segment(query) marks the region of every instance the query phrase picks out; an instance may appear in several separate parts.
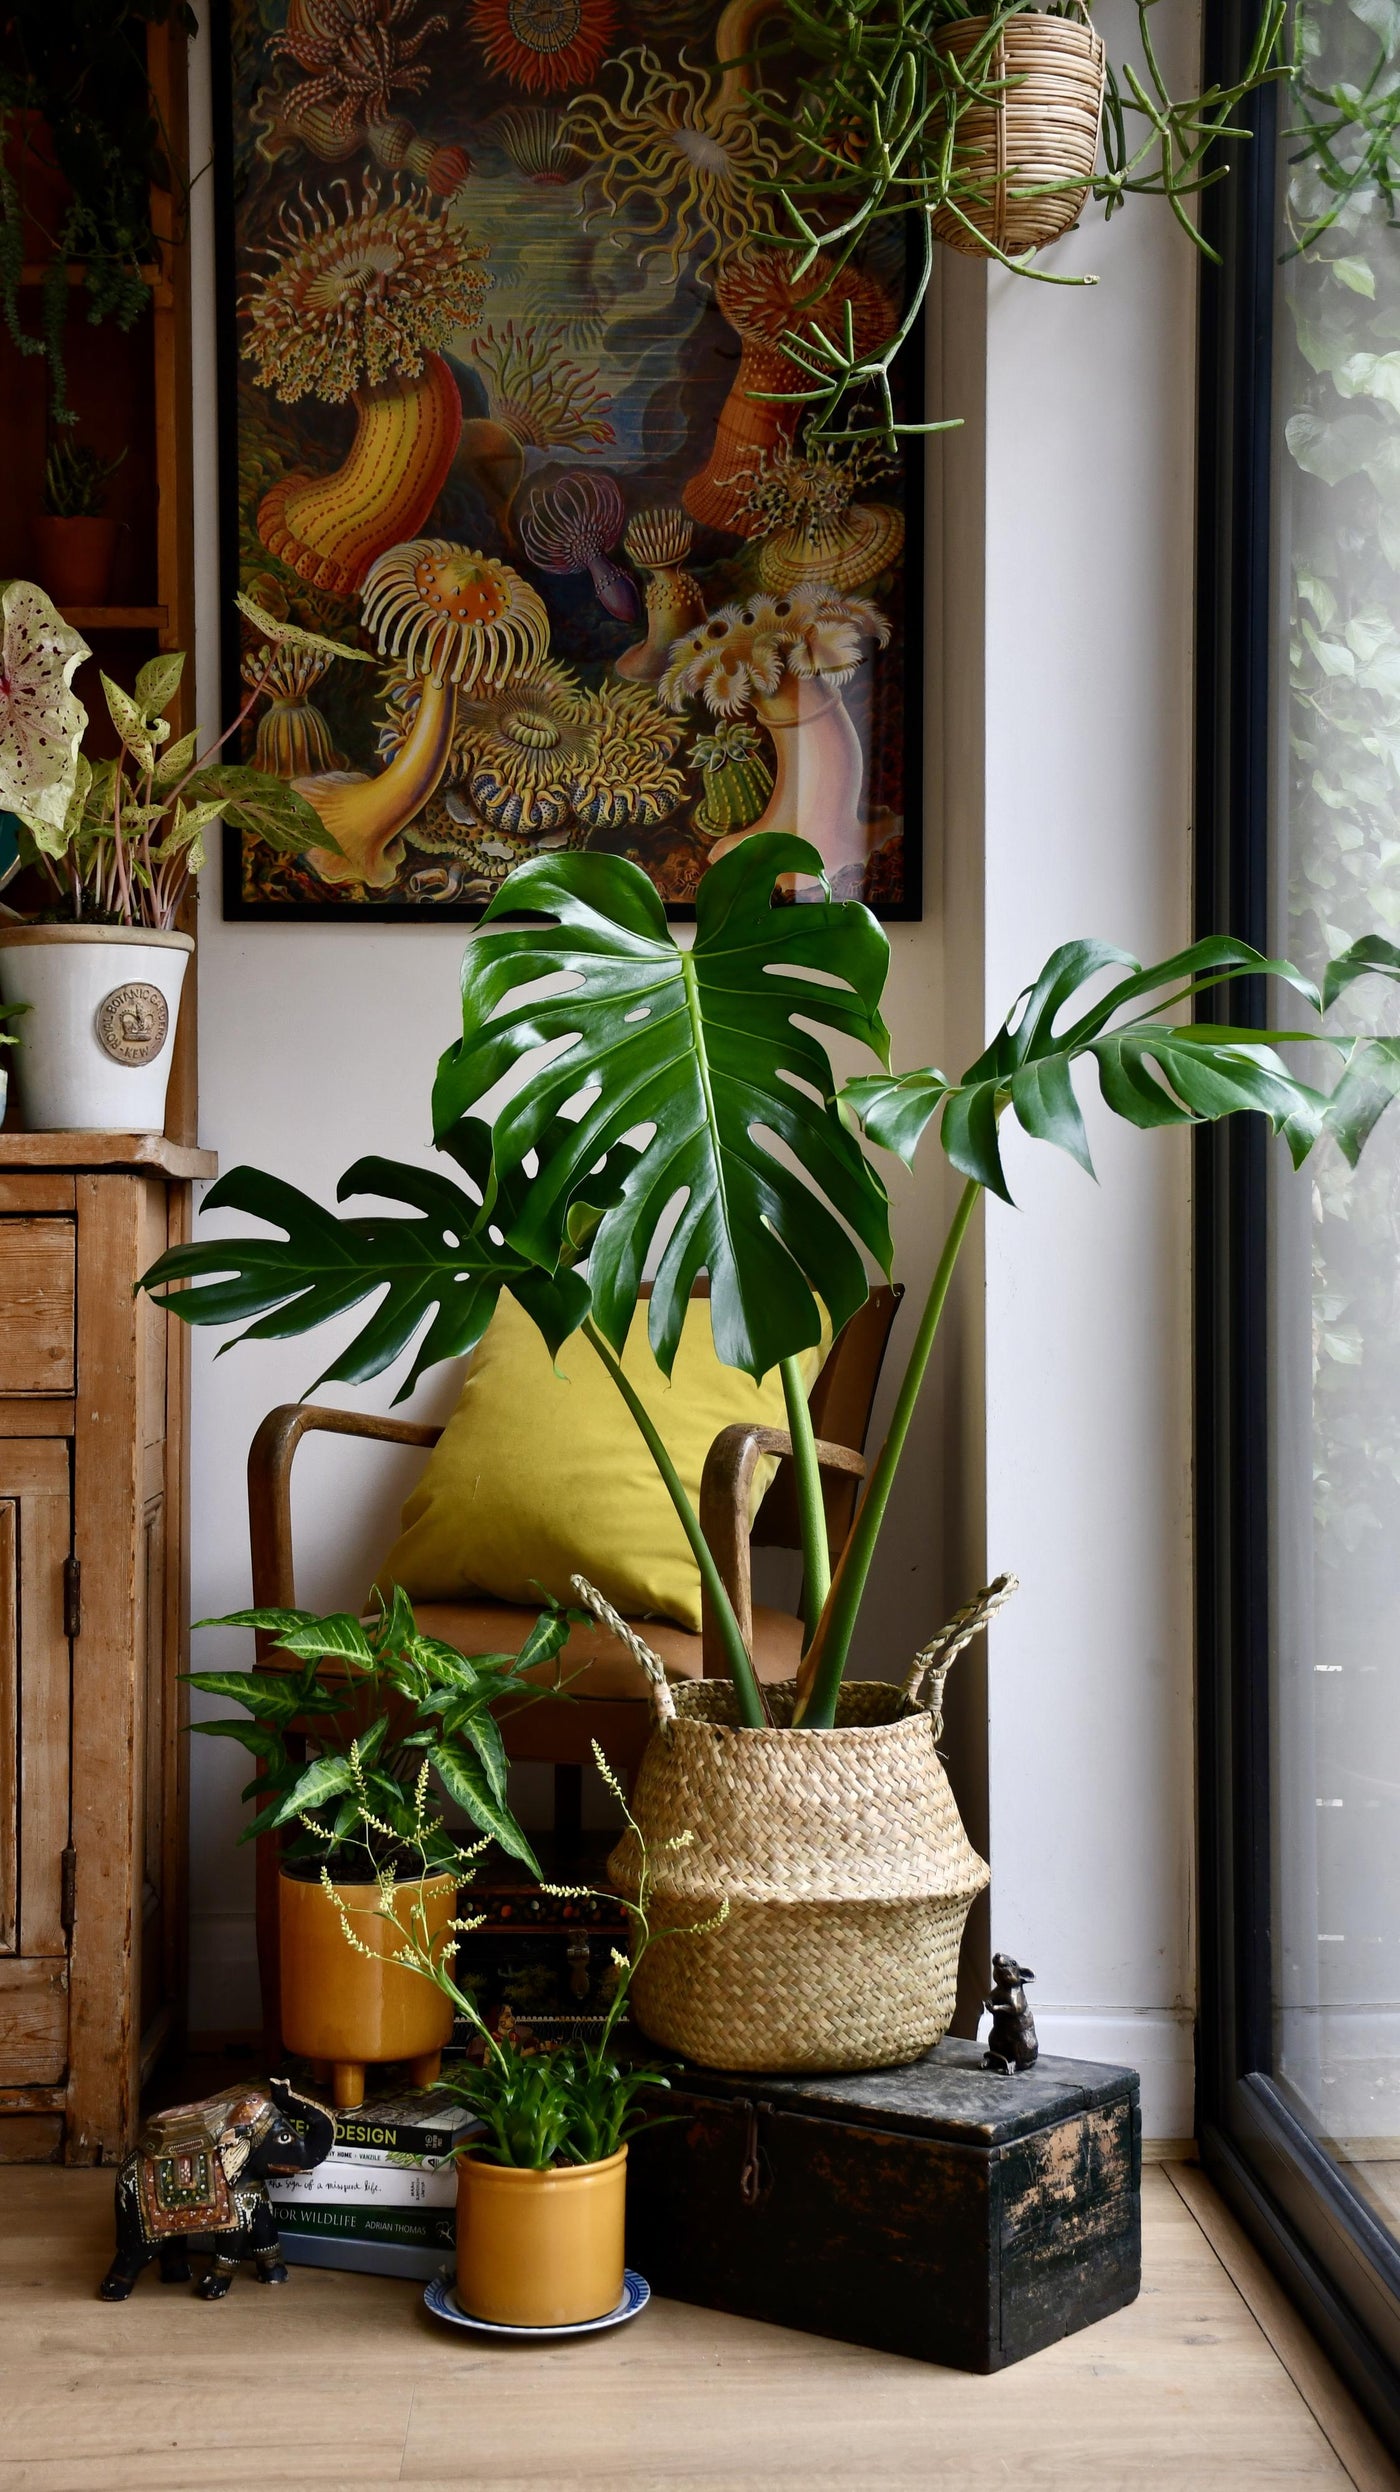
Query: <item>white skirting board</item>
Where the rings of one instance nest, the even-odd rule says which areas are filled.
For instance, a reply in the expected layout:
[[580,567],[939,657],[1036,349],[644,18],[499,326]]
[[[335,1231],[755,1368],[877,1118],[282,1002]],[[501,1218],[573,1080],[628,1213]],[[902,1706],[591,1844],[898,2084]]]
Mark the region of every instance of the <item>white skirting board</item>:
[[1192,2139],[1195,2129],[1195,2018],[1190,2010],[1079,2007],[1063,2008],[1040,2002],[1033,1989],[1028,1993],[1042,2050],[1059,2056],[1119,2064],[1136,2069],[1140,2076],[1144,2150],[1161,2141],[1177,2142]]

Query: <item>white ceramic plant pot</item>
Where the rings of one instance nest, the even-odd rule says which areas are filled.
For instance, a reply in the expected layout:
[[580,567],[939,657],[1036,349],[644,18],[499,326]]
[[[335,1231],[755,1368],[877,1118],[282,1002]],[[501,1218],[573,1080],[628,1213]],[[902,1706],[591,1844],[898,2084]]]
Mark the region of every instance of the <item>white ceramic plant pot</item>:
[[0,997],[31,1007],[14,1031],[20,1041],[14,1062],[21,1122],[30,1131],[161,1132],[182,987],[194,938],[182,933],[111,927],[0,924]]

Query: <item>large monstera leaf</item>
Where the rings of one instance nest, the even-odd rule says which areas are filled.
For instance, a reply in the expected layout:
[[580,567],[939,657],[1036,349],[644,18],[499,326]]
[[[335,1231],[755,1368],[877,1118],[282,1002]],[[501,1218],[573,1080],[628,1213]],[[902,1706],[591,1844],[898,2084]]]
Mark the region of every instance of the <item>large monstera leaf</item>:
[[235,1340],[293,1338],[347,1312],[379,1288],[385,1293],[369,1320],[315,1382],[361,1382],[383,1372],[420,1333],[417,1354],[395,1400],[405,1399],[427,1368],[471,1351],[488,1325],[503,1287],[511,1289],[555,1351],[589,1308],[586,1284],[569,1270],[551,1278],[502,1241],[498,1227],[482,1216],[481,1189],[489,1163],[490,1139],[486,1125],[469,1120],[453,1140],[474,1188],[470,1194],[439,1173],[368,1156],[340,1179],[338,1198],[370,1194],[411,1206],[411,1212],[336,1217],[294,1186],[251,1168],[235,1168],[211,1189],[204,1208],[240,1210],[285,1230],[285,1236],[223,1238],[172,1248],[143,1276],[142,1283],[170,1313],[192,1324],[225,1324],[252,1318]]
[[[868,1295],[865,1264],[852,1236],[888,1271],[891,1253],[885,1190],[835,1109],[832,1065],[811,1023],[860,1041],[887,1064],[889,1043],[879,1010],[889,948],[877,921],[857,902],[774,903],[780,875],[821,876],[820,857],[805,843],[781,834],[751,836],[707,872],[700,886],[693,949],[677,944],[651,880],[628,860],[586,852],[536,859],[518,869],[491,907],[463,965],[464,1038],[442,1059],[434,1094],[434,1132],[450,1146],[460,1121],[527,1058],[553,1051],[494,1118],[494,1206],[510,1246],[552,1271],[568,1242],[570,1209],[600,1156],[630,1144],[636,1163],[592,1236],[589,1269],[594,1320],[616,1350],[622,1347],[650,1251],[667,1214],[676,1213],[654,1277],[648,1329],[656,1360],[669,1375],[694,1279],[709,1272],[714,1337],[720,1358],[757,1376],[820,1337],[819,1296],[837,1329]],[[522,911],[540,914],[544,924],[491,925]],[[537,982],[565,976],[570,989],[540,997]]]
[[[1072,1080],[1077,1061],[1092,1063],[1107,1107],[1141,1129],[1212,1121],[1244,1109],[1264,1113],[1300,1165],[1328,1120],[1329,1100],[1296,1077],[1275,1050],[1280,1040],[1327,1040],[1321,1028],[1285,1031],[1162,1019],[1201,992],[1240,978],[1275,976],[1319,1009],[1319,991],[1288,962],[1270,959],[1229,938],[1209,938],[1148,969],[1119,949],[1094,941],[1077,941],[1057,949],[981,1057],[956,1083],[934,1069],[851,1081],[842,1092],[842,1105],[872,1139],[909,1161],[928,1123],[942,1110],[941,1145],[959,1173],[1011,1202],[1001,1156],[999,1120],[1008,1111],[1030,1137],[1056,1144],[1092,1175],[1088,1140]],[[1090,1008],[1058,1026],[1089,984],[1113,968],[1127,970]]]

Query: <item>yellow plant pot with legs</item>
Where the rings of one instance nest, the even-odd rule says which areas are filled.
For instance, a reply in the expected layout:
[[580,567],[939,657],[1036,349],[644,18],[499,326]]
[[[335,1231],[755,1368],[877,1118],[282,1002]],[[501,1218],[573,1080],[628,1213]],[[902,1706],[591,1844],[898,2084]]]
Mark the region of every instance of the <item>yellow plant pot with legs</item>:
[[627,2147],[594,2164],[539,2170],[502,2166],[468,2155],[458,2164],[456,2299],[463,2312],[494,2324],[527,2327],[561,2326],[599,2318],[616,2308],[623,2295]]
[[[284,2046],[331,2074],[336,2109],[351,2109],[363,2102],[366,2064],[407,2060],[414,2085],[431,2085],[438,2075],[442,2050],[452,2032],[453,2004],[437,1987],[392,1961],[401,1940],[377,1914],[379,1890],[372,1882],[335,1885],[356,1936],[373,1952],[369,1957],[347,1944],[338,1908],[315,1879],[299,1878],[283,1870],[279,1882],[281,2024]],[[406,1921],[411,1887],[421,1884],[426,1929],[430,1940],[443,1931],[455,1914],[456,1880],[450,1876],[400,1883],[397,1908]]]

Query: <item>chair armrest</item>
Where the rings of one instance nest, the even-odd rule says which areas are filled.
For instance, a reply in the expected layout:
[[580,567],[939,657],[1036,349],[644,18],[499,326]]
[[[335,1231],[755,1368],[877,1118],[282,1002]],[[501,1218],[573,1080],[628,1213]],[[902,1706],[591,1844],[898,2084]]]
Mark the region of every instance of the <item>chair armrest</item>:
[[[745,1643],[752,1651],[753,1637],[750,1532],[750,1505],[755,1468],[763,1455],[792,1456],[792,1441],[789,1432],[739,1422],[722,1431],[711,1446],[701,1479],[700,1524],[727,1590]],[[868,1467],[863,1456],[850,1447],[817,1439],[817,1459],[822,1472],[863,1479]],[[703,1604],[703,1669],[706,1677],[728,1674],[717,1623],[707,1594]]]
[[277,1407],[261,1422],[247,1457],[252,1584],[255,1607],[295,1607],[295,1587],[290,1494],[291,1468],[298,1446],[306,1433],[316,1431],[430,1449],[443,1433],[438,1426],[299,1403]]

